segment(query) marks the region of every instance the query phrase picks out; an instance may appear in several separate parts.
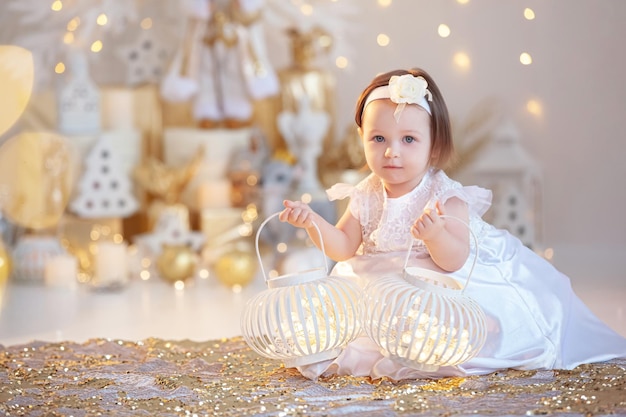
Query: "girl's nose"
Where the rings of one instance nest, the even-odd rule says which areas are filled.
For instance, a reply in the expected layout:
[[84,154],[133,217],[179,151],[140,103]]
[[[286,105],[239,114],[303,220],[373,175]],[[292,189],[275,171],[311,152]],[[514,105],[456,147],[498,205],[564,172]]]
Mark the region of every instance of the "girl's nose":
[[396,147],[395,147],[391,145],[389,146],[388,146],[385,152],[385,157],[390,158],[394,158],[399,156],[398,151],[397,153]]

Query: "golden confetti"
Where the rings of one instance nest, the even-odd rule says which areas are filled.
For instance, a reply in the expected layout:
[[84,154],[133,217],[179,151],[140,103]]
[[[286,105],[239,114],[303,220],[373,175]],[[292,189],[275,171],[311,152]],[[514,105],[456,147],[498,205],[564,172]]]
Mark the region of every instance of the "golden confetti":
[[302,377],[298,371],[252,353],[241,337],[201,342],[149,339],[135,342],[118,340],[93,339],[81,344],[68,342],[58,343],[34,342],[26,345],[0,346],[0,415],[134,415],[260,416],[385,415],[426,415],[443,416],[475,414],[484,415],[542,415],[569,414],[589,416],[626,413],[626,358],[598,364],[583,365],[571,371],[525,371],[505,370],[482,376],[417,380],[393,381],[385,378],[374,381],[366,377],[332,376],[314,382]]

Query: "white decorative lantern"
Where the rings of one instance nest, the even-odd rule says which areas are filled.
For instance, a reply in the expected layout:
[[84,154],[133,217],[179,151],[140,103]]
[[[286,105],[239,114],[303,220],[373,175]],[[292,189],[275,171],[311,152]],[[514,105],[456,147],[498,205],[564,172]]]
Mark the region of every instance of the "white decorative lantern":
[[61,133],[73,135],[80,134],[91,134],[96,133],[100,130],[101,124],[100,92],[98,87],[91,78],[89,72],[89,67],[86,56],[80,51],[74,51],[70,58],[70,74],[58,91],[58,129]]
[[542,184],[539,166],[529,153],[522,147],[519,132],[511,122],[503,124],[493,132],[493,137],[486,147],[482,154],[478,156],[475,163],[468,168],[471,182],[493,191],[493,201],[491,209],[485,214],[485,220],[498,228],[505,229],[517,237],[527,246],[532,249],[537,249],[541,242],[542,222],[542,209],[541,204]]
[[[252,350],[265,357],[283,361],[288,368],[336,358],[346,344],[355,339],[360,331],[358,321],[360,290],[355,283],[344,277],[328,276],[328,266],[312,269],[268,279],[264,271],[259,250],[259,235],[264,225],[278,213],[265,219],[259,228],[256,237],[256,248],[262,273],[269,287],[248,301],[241,316],[241,326],[243,337]],[[326,256],[321,242],[325,261]],[[314,224],[318,232],[319,228]]]
[[[405,366],[424,371],[435,371],[442,366],[453,366],[469,360],[479,352],[486,340],[486,317],[481,307],[472,299],[464,294],[464,289],[469,282],[474,266],[470,270],[466,285],[463,289],[456,280],[444,274],[430,270],[417,267],[407,267],[409,256],[407,256],[403,274],[396,274],[382,277],[372,281],[365,287],[361,315],[361,320],[366,333],[380,348],[384,355]],[[473,234],[477,251],[477,240]]]

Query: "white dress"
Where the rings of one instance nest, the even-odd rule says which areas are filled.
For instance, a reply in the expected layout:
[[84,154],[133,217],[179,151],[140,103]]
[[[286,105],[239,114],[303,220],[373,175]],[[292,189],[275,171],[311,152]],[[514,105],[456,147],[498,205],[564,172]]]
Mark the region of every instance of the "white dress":
[[[340,375],[369,376],[375,379],[385,376],[395,380],[484,374],[507,368],[526,370],[555,369],[571,369],[583,363],[599,362],[626,356],[626,340],[597,318],[572,291],[569,278],[522,244],[520,240],[504,230],[497,229],[480,218],[491,205],[491,191],[476,186],[464,187],[440,170],[431,170],[413,191],[397,199],[388,198],[378,177],[371,175],[354,187],[338,184],[327,191],[331,199],[351,197],[349,207],[353,216],[360,221],[364,243],[353,258],[336,264],[331,274],[352,277],[362,286],[371,280],[391,272],[402,272],[411,238],[410,227],[427,205],[437,201],[444,203],[449,197],[456,197],[466,202],[469,210],[469,224],[478,241],[477,261],[465,294],[479,303],[487,316],[487,341],[477,356],[458,366],[440,368],[435,372],[423,372],[395,363],[380,352],[378,346],[364,334],[349,344],[336,359],[297,368],[303,375],[311,379],[334,374]],[[422,242],[417,241],[409,261],[409,266],[420,266],[441,271],[430,258]],[[463,268],[450,275],[465,285],[476,249],[472,242],[470,256]]]

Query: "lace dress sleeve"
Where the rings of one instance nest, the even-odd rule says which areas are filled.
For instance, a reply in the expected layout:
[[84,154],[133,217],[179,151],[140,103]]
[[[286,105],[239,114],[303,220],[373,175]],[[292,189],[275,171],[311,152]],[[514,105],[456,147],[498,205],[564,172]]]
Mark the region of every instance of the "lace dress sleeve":
[[341,200],[350,197],[349,209],[351,213],[355,218],[359,219],[359,211],[358,194],[354,185],[343,183],[337,183],[330,188],[326,190],[327,195],[330,201],[337,200]]
[[467,203],[470,217],[474,216],[481,217],[488,210],[491,205],[492,199],[492,191],[476,186],[463,186],[463,187],[447,189],[437,194],[434,200],[439,201],[443,204],[451,197],[456,197]]

